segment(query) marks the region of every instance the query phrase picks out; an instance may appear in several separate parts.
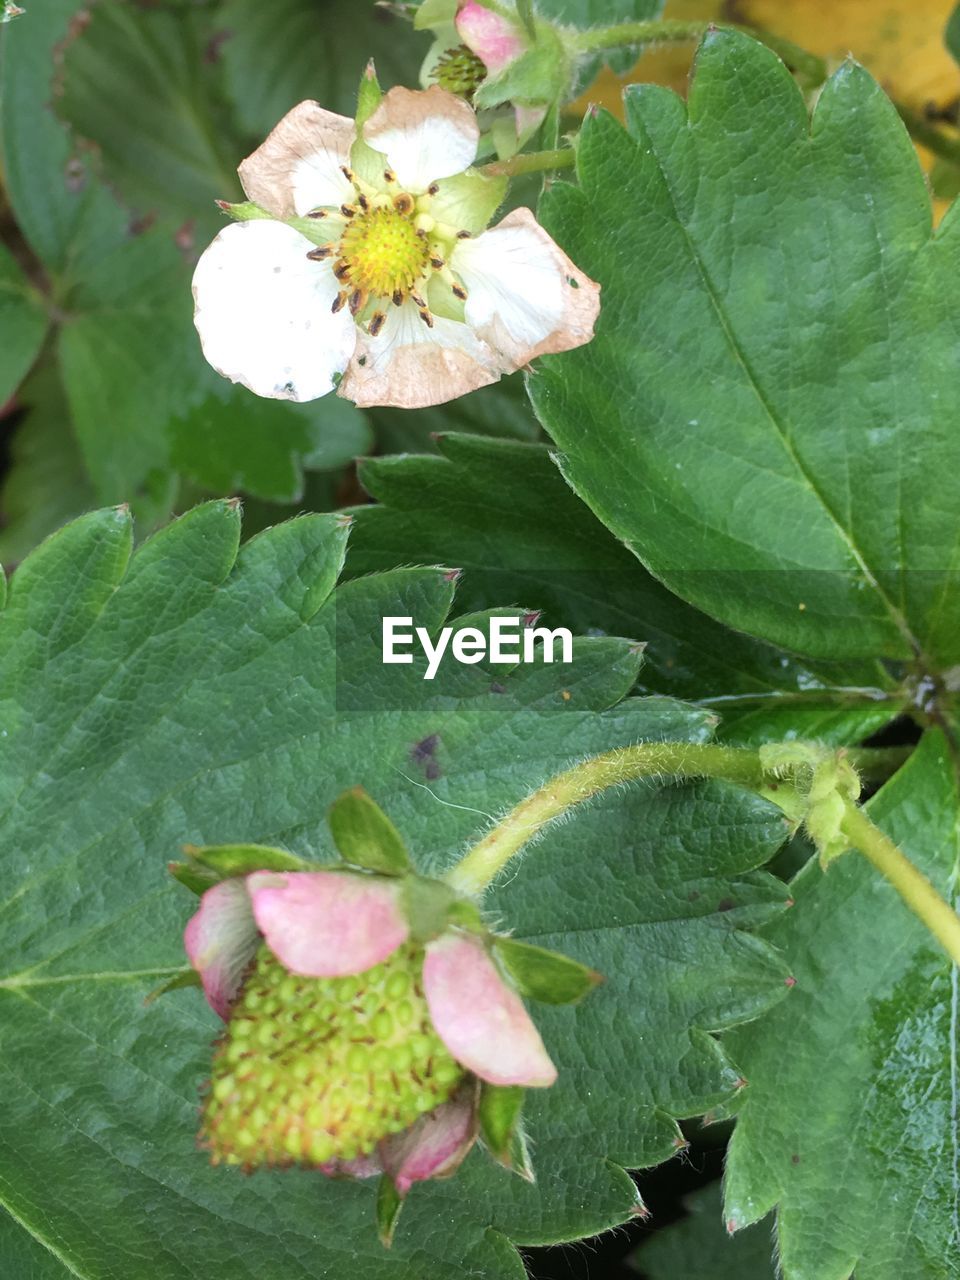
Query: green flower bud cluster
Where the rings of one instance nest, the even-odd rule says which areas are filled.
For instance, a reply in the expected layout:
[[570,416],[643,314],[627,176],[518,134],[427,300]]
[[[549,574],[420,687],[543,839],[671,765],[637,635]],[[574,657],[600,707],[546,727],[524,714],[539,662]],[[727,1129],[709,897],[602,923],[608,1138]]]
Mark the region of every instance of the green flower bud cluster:
[[201,1143],[210,1149],[212,1161],[245,1167],[302,1165],[314,1167],[371,1155],[380,1139],[404,1130],[450,1097],[465,1074],[434,1032],[420,982],[423,954],[417,945],[402,946],[383,963],[360,975],[333,979],[306,978],[289,972],[263,944],[259,949],[216,1052],[203,1110]]

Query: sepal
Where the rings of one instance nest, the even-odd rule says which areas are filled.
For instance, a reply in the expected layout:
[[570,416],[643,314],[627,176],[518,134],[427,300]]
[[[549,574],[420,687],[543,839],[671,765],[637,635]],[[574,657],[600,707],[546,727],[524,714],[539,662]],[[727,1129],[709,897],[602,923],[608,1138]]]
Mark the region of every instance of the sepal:
[[391,1247],[396,1226],[404,1201],[393,1179],[385,1173],[380,1179],[378,1184],[376,1204],[376,1221],[378,1234],[381,1244],[387,1248]]
[[357,99],[356,124],[358,131],[378,107],[383,96],[383,92],[378,80],[374,60],[370,59],[361,78]]
[[600,973],[564,955],[504,936],[495,935],[492,941],[498,961],[518,991],[527,998],[558,1005],[577,1003],[593,990],[604,979]]
[[184,988],[201,988],[203,984],[200,974],[191,968],[178,973],[150,991],[144,1000],[144,1005],[149,1005],[167,993]]
[[316,866],[283,849],[253,844],[227,844],[202,847],[184,844],[183,851],[187,856],[187,864],[170,864],[171,873],[182,882],[187,882],[175,869],[185,865],[199,877],[208,872],[213,878],[209,883],[215,883],[221,880],[244,876],[257,871],[292,871],[315,870]]
[[233,203],[217,199],[216,203],[219,208],[231,218],[236,221],[243,221],[274,218],[272,214],[253,201],[246,201]]
[[404,901],[411,937],[422,944],[435,938],[445,931],[451,921],[451,912],[460,906],[454,891],[442,881],[411,875],[404,882]]
[[343,859],[352,865],[385,875],[401,875],[411,870],[411,862],[402,838],[392,822],[362,787],[356,787],[339,796],[330,808],[328,820],[334,842]]

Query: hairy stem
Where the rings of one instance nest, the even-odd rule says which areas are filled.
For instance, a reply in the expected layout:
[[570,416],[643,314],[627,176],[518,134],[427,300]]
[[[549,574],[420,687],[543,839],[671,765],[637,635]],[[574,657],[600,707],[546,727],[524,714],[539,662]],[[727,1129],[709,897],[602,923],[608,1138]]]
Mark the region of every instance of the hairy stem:
[[577,33],[570,41],[572,48],[579,53],[587,53],[625,46],[691,42],[698,41],[710,31],[717,28],[739,30],[768,46],[811,87],[822,84],[827,77],[828,67],[824,59],[796,45],[792,42],[764,31],[732,24],[719,24],[706,21],[653,20],[620,24],[611,27],[590,29]]
[[[477,896],[490,884],[514,856],[544,828],[574,806],[611,787],[645,777],[689,779],[713,776],[760,792],[775,781],[783,794],[797,795],[793,780],[764,770],[757,751],[717,744],[640,743],[590,758],[561,773],[518,804],[447,873],[446,882],[458,893]],[[960,918],[932,884],[853,801],[847,801],[840,831],[890,883],[956,963],[960,966]]]
[[516,177],[525,174],[546,170],[572,167],[575,163],[576,153],[574,148],[566,147],[561,149],[533,152],[516,155],[507,160],[493,162],[483,166],[481,171],[488,176]]
[[960,918],[929,881],[886,834],[876,826],[862,809],[849,801],[840,829],[851,842],[895,888],[902,899],[939,941],[956,964],[960,966]]
[[708,776],[724,778],[757,789],[764,783],[758,753],[724,746],[683,743],[646,743],[616,750],[588,759],[560,774],[524,800],[493,829],[447,874],[446,880],[458,893],[477,894],[489,885],[511,858],[545,826],[575,805],[608,788],[646,776],[689,778]]

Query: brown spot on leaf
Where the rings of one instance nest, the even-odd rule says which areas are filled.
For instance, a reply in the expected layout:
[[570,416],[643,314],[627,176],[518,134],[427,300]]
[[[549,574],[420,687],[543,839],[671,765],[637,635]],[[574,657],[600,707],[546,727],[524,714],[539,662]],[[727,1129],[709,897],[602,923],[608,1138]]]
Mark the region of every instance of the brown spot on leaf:
[[426,780],[437,780],[441,775],[441,769],[435,755],[440,743],[439,734],[431,734],[412,746],[410,753],[410,760],[422,768]]

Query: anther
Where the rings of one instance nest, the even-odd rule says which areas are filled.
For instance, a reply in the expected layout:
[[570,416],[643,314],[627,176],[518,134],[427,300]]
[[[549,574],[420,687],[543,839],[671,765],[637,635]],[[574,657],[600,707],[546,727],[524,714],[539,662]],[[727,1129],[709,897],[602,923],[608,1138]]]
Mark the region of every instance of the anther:
[[428,187],[427,192],[430,196],[436,196],[439,192],[440,188],[438,183],[434,182]]
[[407,216],[414,211],[414,201],[412,196],[408,193],[403,192],[395,196],[393,200],[394,207],[400,215]]
[[386,317],[385,313],[381,311],[376,311],[372,317],[369,324],[369,332],[372,337],[377,337],[386,321]]
[[347,180],[351,184],[355,183],[355,176],[352,170],[346,165],[341,165],[341,171]]
[[392,297],[393,304],[398,307],[402,305],[403,301],[403,291],[399,288],[394,290]]
[[462,285],[456,284],[451,286],[454,296],[461,301],[466,301],[468,296],[466,289],[464,289]]
[[425,309],[427,305],[424,299],[418,292],[411,290],[410,295],[411,299],[418,308]]
[[350,270],[350,264],[344,261],[339,261],[334,268],[334,274],[336,278],[342,282],[349,278]]
[[385,182],[392,183],[397,181],[395,173],[389,169],[385,169],[383,175]]
[[347,204],[343,204],[340,208],[341,213],[348,219],[351,219],[356,216],[357,210],[354,206]]
[[425,308],[417,312],[428,328],[434,328],[434,321],[433,317],[428,309]]
[[324,209],[318,208],[308,211],[306,216],[312,219],[323,219],[327,217],[327,213]]
[[332,313],[335,314],[341,310],[345,304],[348,296],[346,292],[342,292],[337,295],[334,301],[331,308]]
[[329,246],[318,246],[307,252],[306,257],[311,260],[318,261],[324,260],[331,256],[333,249]]
[[467,230],[459,230],[456,234],[456,238],[462,240],[472,238],[472,233]]
[[367,198],[363,193],[358,193],[358,203],[363,211],[367,211],[369,207],[369,202]]
[[436,256],[430,258],[430,265],[436,270],[442,270],[445,264],[443,258]]
[[355,318],[366,304],[368,296],[367,291],[358,289],[350,295],[349,304],[351,313]]

